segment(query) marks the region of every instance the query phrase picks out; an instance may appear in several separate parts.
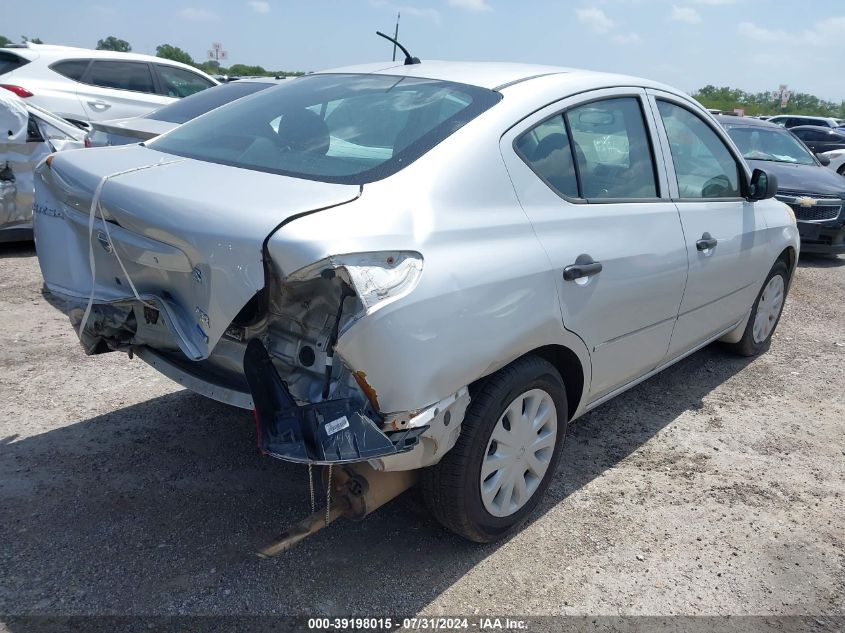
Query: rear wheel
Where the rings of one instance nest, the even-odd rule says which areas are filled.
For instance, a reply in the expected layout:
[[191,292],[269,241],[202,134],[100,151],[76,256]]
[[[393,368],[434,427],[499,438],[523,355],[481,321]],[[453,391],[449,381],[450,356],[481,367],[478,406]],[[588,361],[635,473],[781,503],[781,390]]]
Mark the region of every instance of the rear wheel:
[[742,338],[740,341],[730,346],[733,351],[742,356],[753,356],[765,352],[769,348],[771,340],[780,318],[784,306],[789,280],[789,274],[786,264],[782,261],[778,261],[772,268],[763,285],[752,308],[751,314]]
[[463,422],[459,440],[438,464],[425,470],[422,479],[425,501],[435,517],[447,528],[472,541],[489,542],[501,538],[523,521],[538,504],[557,466],[567,426],[567,404],[564,384],[557,370],[548,362],[538,357],[526,356],[487,378],[475,391]]

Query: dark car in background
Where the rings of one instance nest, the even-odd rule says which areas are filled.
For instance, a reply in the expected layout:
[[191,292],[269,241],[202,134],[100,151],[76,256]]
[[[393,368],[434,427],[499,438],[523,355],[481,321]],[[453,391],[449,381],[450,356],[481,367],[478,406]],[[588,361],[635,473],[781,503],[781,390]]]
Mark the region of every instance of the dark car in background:
[[841,149],[845,149],[845,129],[840,128],[836,129],[826,127],[812,126],[797,126],[789,129],[813,152],[818,154]]
[[151,139],[203,114],[233,101],[279,84],[283,79],[266,78],[244,79],[219,85],[187,97],[142,116],[98,122],[92,122],[88,140],[88,147],[123,145],[142,142]]
[[824,167],[818,158],[789,130],[769,122],[747,117],[715,117],[726,130],[752,168],[759,168],[777,176],[778,190],[776,197],[790,206],[795,214],[801,238],[801,252],[834,254],[845,252],[845,212],[842,207],[845,202],[845,178]]

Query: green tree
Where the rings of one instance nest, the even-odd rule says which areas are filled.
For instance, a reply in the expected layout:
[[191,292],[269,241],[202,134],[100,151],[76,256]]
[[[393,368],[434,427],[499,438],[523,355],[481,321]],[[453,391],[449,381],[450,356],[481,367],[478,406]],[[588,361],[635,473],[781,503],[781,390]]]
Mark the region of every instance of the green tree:
[[6,47],[7,45],[12,43],[12,40],[11,40],[4,36],[0,35],[0,47]]
[[773,98],[770,92],[764,92],[753,94],[737,89],[707,85],[691,95],[707,108],[713,108],[725,111],[731,111],[738,108],[744,109],[746,115],[800,114],[843,118],[845,111],[845,102],[837,103],[823,100],[814,95],[798,92],[792,92],[786,106],[782,108],[780,98]]
[[214,75],[217,74],[227,74],[227,69],[221,66],[218,61],[214,60],[208,60],[196,65],[197,68],[208,74]]
[[30,38],[27,36],[23,35],[22,34],[21,39],[23,43],[27,43],[28,42],[36,44],[44,44],[44,42],[39,38]]
[[129,52],[132,50],[130,44],[126,40],[120,39],[114,36],[109,36],[105,38],[98,40],[96,48],[98,50],[107,50],[121,52]]
[[267,71],[263,67],[255,65],[256,66],[252,66],[241,64],[235,64],[228,68],[228,74],[232,76],[263,76],[267,75]]
[[156,47],[156,56],[191,65],[195,65],[191,55],[178,47],[167,44],[163,44]]

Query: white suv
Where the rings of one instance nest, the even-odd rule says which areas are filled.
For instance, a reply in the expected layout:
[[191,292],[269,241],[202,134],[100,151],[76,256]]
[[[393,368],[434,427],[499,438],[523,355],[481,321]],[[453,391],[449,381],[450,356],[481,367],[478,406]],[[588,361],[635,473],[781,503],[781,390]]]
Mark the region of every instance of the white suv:
[[40,107],[74,122],[92,121],[139,116],[171,102],[217,84],[213,78],[187,65],[153,56],[47,45],[28,44],[0,49],[0,85]]

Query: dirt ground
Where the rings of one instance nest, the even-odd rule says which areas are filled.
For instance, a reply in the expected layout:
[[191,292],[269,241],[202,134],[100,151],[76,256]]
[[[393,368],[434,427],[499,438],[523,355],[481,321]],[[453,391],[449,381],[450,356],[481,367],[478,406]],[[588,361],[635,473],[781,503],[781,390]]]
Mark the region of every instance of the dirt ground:
[[427,516],[418,493],[412,490],[361,523],[339,521],[281,558],[260,561],[252,552],[309,510],[306,468],[256,456],[251,414],[195,396],[124,353],[85,357],[66,319],[43,300],[38,262],[30,245],[0,248],[0,614],[492,614],[845,614],[845,258],[803,260],[770,353],[749,362],[712,345],[582,418],[571,427],[560,468],[541,507],[524,529],[505,542],[486,546],[472,545],[446,532]]

